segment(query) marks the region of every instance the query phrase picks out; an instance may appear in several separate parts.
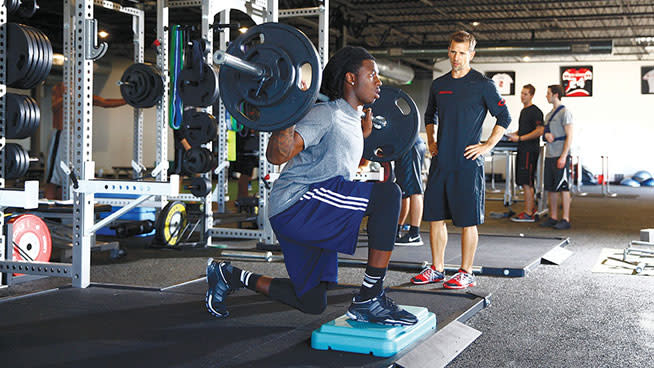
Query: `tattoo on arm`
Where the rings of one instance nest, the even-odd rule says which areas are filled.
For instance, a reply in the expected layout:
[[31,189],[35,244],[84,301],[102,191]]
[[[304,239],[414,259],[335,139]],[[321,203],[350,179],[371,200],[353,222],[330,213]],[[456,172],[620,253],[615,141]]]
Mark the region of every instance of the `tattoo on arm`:
[[292,154],[295,147],[295,134],[294,125],[286,129],[274,132],[271,136],[269,140],[267,151],[269,157],[271,158],[280,159],[284,162],[288,160]]

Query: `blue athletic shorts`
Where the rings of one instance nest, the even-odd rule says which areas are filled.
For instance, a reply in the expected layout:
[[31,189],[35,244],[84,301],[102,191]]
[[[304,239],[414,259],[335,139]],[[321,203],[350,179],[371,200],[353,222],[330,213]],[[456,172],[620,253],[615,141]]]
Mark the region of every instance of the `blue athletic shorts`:
[[411,195],[423,193],[422,179],[421,175],[426,147],[425,141],[418,137],[414,145],[399,159],[395,161],[394,171],[396,178],[396,182],[402,191],[402,198],[410,197]]
[[457,170],[440,170],[435,168],[436,164],[432,161],[424,197],[423,221],[437,221],[451,219],[456,227],[465,227],[483,224],[485,207],[484,197],[485,193],[484,168],[479,166]]
[[367,207],[372,189],[374,183],[346,181],[341,175],[320,183],[312,184],[309,191],[299,200],[288,209],[270,218],[270,222],[282,249],[287,271],[299,297],[323,281],[336,283],[338,279],[338,267],[337,252],[353,254],[356,247],[360,225]]

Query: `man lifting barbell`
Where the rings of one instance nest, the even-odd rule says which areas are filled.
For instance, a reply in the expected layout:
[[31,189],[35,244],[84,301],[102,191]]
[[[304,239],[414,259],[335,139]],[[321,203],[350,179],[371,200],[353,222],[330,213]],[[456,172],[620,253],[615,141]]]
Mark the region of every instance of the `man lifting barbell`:
[[375,60],[364,48],[346,47],[336,52],[324,69],[321,92],[329,97],[330,101],[312,106],[308,114],[294,125],[274,131],[267,146],[267,159],[274,164],[287,164],[273,186],[270,197],[271,224],[283,251],[285,263],[290,279],[267,277],[236,268],[229,263],[209,260],[207,276],[209,286],[206,297],[207,310],[216,317],[227,317],[229,313],[224,303],[226,295],[232,290],[246,287],[306,313],[319,314],[327,307],[326,292],[329,284],[338,282],[337,252],[352,254],[355,249],[362,217],[368,216],[369,240],[369,256],[364,278],[360,291],[354,298],[347,312],[348,317],[354,320],[394,325],[414,325],[417,321],[416,317],[396,305],[383,291],[383,281],[394,244],[400,204],[400,191],[395,183],[352,182],[363,151],[364,138],[372,132],[372,114],[369,109],[361,119],[361,108],[379,98],[381,82],[378,77]]

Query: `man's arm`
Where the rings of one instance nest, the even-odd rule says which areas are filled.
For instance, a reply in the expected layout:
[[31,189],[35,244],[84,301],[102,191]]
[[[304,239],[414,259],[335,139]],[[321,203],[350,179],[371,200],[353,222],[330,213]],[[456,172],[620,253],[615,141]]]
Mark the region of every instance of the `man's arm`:
[[520,136],[516,133],[511,133],[513,134],[509,135],[510,140],[514,142],[531,140],[536,139],[542,136],[544,132],[544,126],[540,125],[535,128],[535,129],[528,133],[524,135]]
[[106,99],[99,96],[94,95],[93,98],[93,105],[95,106],[99,106],[105,108],[109,108],[118,107],[122,106],[126,104],[126,101],[123,99]]
[[467,146],[464,152],[465,159],[475,160],[481,155],[488,153],[500,140],[504,134],[506,129],[502,126],[498,124],[496,124],[493,129],[490,136],[486,142]]
[[505,101],[500,95],[494,83],[490,79],[485,90],[482,91],[484,101],[491,115],[495,117],[497,121],[492,131],[491,135],[485,143],[479,143],[468,146],[465,148],[464,155],[467,159],[475,160],[481,155],[488,153],[499,141],[510,124],[511,118]]
[[564,126],[564,128],[566,135],[561,155],[557,161],[557,167],[560,169],[564,167],[566,162],[566,159],[569,153],[572,142],[573,136],[573,124],[569,124]]
[[304,149],[304,140],[295,130],[295,125],[291,126],[291,127],[278,131],[273,132],[269,140],[266,153],[266,156],[269,162],[275,165],[280,165],[287,162]]
[[436,137],[436,125],[432,123],[433,124],[428,124],[425,126],[427,135],[429,153],[430,152],[433,158],[434,157],[438,154],[438,147]]

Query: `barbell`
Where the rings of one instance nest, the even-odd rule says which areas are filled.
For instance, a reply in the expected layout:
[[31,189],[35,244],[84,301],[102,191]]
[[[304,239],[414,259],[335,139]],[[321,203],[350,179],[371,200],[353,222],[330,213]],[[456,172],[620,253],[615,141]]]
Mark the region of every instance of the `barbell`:
[[[294,27],[279,23],[263,23],[252,28],[232,42],[226,50],[219,50],[214,53],[214,62],[220,65],[219,80],[220,97],[229,113],[240,123],[251,129],[270,132],[284,129],[296,123],[306,115],[317,100],[326,101],[327,97],[319,93],[321,81],[321,68],[318,53],[308,37]],[[379,98],[371,106],[374,116],[372,134],[365,140],[364,158],[373,161],[394,161],[409,150],[414,143],[419,131],[419,116],[415,102],[404,92],[394,87],[382,86]],[[397,103],[404,99],[404,109]]]
[[26,150],[21,145],[14,143],[7,143],[4,149],[5,151],[5,159],[7,163],[6,172],[6,179],[15,179],[23,177],[27,174],[30,163],[39,161],[39,158],[31,158]]

